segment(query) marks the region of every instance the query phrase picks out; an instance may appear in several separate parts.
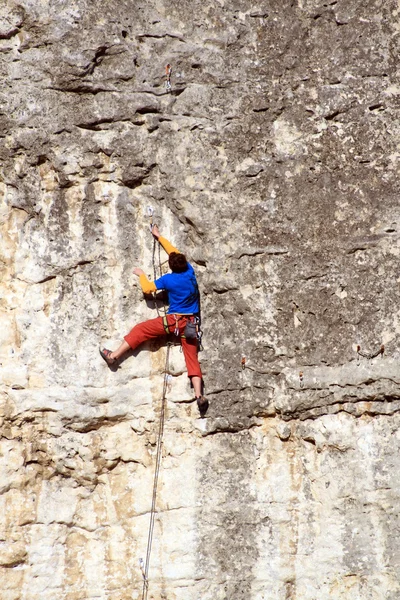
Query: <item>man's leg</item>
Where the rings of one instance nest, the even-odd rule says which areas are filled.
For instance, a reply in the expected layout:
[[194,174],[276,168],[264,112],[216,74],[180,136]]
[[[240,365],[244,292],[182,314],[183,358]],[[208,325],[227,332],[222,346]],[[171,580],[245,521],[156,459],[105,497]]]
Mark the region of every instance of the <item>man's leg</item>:
[[[195,388],[196,396],[201,394],[201,390],[202,374],[200,365],[198,359],[198,344],[197,339],[187,339],[182,337],[181,340],[182,348],[186,364],[188,377],[192,379],[193,387]],[[199,391],[199,394],[196,392]]]
[[198,359],[198,344],[197,339],[191,339],[181,338],[181,342],[187,368],[188,375],[191,379],[193,387],[195,392],[195,396],[201,417],[206,414],[209,404],[206,398],[202,397],[202,374],[200,365]]
[[[134,349],[145,341],[166,335],[163,323],[162,317],[158,317],[135,325],[132,329],[124,338],[124,340],[115,352],[111,352],[105,349],[101,353],[104,359],[110,364],[121,357],[124,353],[130,349]],[[174,325],[175,321],[173,317],[168,316],[168,325]]]
[[191,380],[194,390],[196,398],[197,397],[201,397],[202,393],[202,378],[198,376],[192,376]]
[[118,349],[110,354],[110,358],[118,360],[121,356],[131,348],[129,344],[124,340],[121,344]]

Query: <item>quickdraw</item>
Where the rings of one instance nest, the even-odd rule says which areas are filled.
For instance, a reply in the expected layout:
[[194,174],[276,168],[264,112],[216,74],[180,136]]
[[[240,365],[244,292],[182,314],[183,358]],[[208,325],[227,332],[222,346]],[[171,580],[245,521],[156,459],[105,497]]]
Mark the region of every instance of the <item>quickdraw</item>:
[[[178,337],[179,335],[179,320],[184,316],[174,314],[173,316],[175,320],[175,324],[174,335]],[[171,333],[170,326],[168,322],[168,318],[166,317],[169,315],[165,315],[161,318],[163,319],[163,324],[164,330],[168,336]]]
[[382,344],[378,350],[376,352],[370,353],[365,352],[361,351],[361,346],[357,344],[357,354],[360,356],[371,360],[372,359],[376,357],[380,354],[383,359],[383,357],[385,349],[384,345]]
[[179,332],[178,319],[177,315],[174,315],[175,321],[175,325],[174,334],[177,338],[179,336]]
[[154,209],[153,207],[149,205],[147,208],[147,217],[148,215],[150,221],[149,223],[150,231],[151,233],[154,225],[153,223]]
[[165,84],[166,90],[168,93],[171,92],[171,82],[172,66],[168,63],[165,68],[166,77]]
[[144,583],[145,584],[147,590],[148,584],[148,582],[145,571],[145,567],[144,563],[143,558],[140,558],[139,561],[139,567],[141,571]]

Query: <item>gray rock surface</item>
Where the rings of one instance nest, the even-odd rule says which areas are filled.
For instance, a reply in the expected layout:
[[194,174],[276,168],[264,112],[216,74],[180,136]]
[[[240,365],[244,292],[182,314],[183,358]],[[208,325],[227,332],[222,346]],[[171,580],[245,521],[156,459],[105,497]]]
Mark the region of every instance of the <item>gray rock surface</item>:
[[[400,384],[399,351],[400,330],[398,261],[400,253],[398,44],[400,9],[396,0],[217,1],[167,1],[5,0],[0,7],[0,184],[1,272],[0,331],[0,567],[2,600],[141,600],[142,578],[138,561],[146,552],[166,349],[163,343],[148,344],[110,371],[98,355],[99,342],[114,347],[134,323],[156,315],[153,301],[145,300],[131,269],[140,265],[152,277],[153,244],[148,228],[147,206],[153,206],[162,233],[188,255],[196,270],[202,294],[204,349],[201,356],[210,408],[205,419],[199,418],[178,346],[172,349],[162,466],[160,474],[148,597],[154,600],[397,600],[400,596],[399,502]],[[171,93],[165,88],[165,65],[172,64]]]

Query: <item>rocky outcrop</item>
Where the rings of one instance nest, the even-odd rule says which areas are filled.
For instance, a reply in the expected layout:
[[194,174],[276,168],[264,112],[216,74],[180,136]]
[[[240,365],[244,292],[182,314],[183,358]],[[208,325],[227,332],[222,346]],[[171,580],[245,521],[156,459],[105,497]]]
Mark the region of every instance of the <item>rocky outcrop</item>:
[[[201,357],[210,409],[200,420],[178,345],[172,347],[163,449],[149,577],[148,599],[189,600],[312,600],[397,599],[400,594],[397,531],[400,526],[398,464],[400,396],[398,282],[399,233],[398,168],[398,35],[400,14],[397,2],[300,0],[291,2],[116,2],[6,0],[0,8],[0,67],[4,85],[0,93],[1,361],[0,388],[0,545],[1,599],[8,600],[142,599],[142,577],[138,562],[146,553],[166,350],[164,342],[149,344],[125,359],[118,369],[108,369],[97,353],[100,341],[114,348],[134,323],[157,314],[153,300],[144,299],[131,269],[140,265],[153,277],[153,244],[148,227],[147,206],[153,206],[161,231],[188,255],[197,273],[202,295],[204,347]],[[165,88],[165,65],[172,64],[171,92]]]

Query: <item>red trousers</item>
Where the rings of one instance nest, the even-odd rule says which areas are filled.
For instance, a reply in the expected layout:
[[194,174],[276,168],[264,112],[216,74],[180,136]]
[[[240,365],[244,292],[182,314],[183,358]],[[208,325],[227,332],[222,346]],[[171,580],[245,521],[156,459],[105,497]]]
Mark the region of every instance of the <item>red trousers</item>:
[[[145,341],[166,335],[162,317],[158,317],[153,319],[145,321],[134,326],[133,329],[123,338],[133,350]],[[198,358],[198,344],[196,339],[190,339],[182,338],[183,332],[189,318],[177,315],[177,324],[183,352],[189,377],[197,376],[202,378],[202,374]],[[167,315],[168,328],[172,334],[176,327],[176,323],[175,314]]]

